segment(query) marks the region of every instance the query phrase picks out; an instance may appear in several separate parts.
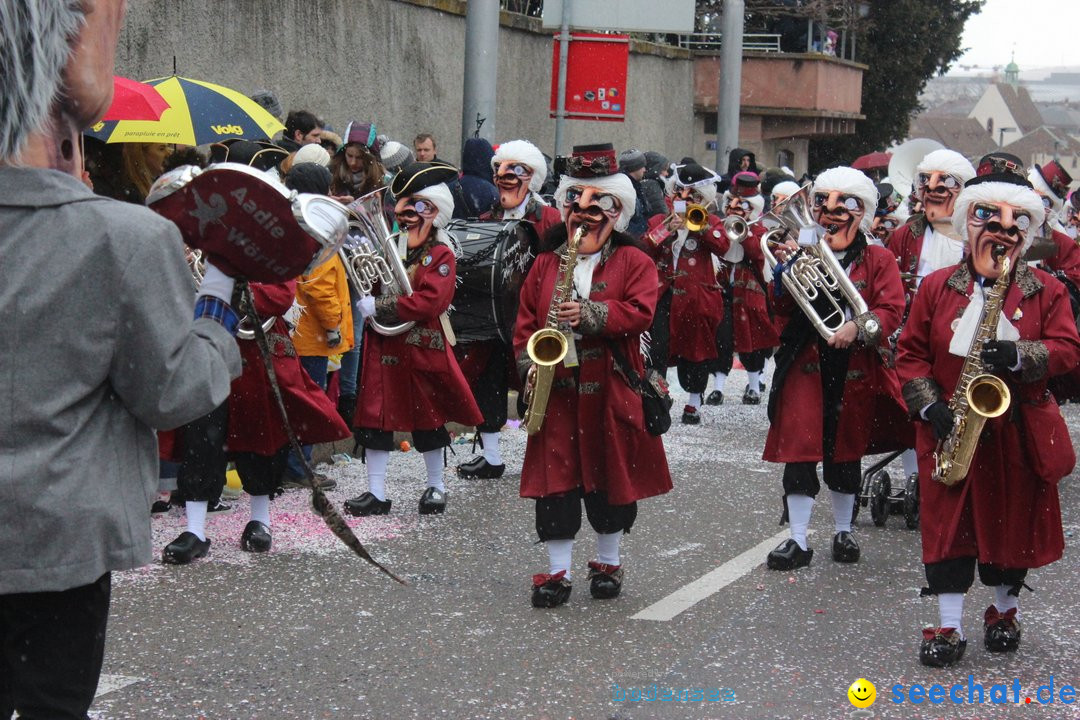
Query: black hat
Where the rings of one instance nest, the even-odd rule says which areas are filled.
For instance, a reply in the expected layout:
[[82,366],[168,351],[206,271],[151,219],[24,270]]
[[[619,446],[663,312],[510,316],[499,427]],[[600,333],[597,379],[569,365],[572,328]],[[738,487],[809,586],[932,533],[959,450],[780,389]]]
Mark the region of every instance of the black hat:
[[978,163],[976,172],[977,176],[991,174],[1012,173],[1023,177],[1025,173],[1024,163],[1018,156],[1004,152],[996,151],[984,155]]
[[459,172],[457,168],[447,163],[436,161],[434,162],[414,162],[404,167],[392,180],[390,190],[395,197],[400,198],[414,194],[424,189],[440,183],[448,183],[458,178]]
[[278,166],[289,155],[287,151],[269,142],[253,141],[241,139],[233,139],[222,143],[215,143],[211,145],[211,162],[229,162],[243,164],[264,171]]
[[879,197],[878,203],[876,211],[876,215],[881,216],[887,215],[895,211],[899,204],[899,196],[892,184],[885,182],[877,184],[877,189]]
[[685,164],[675,166],[674,171],[677,186],[682,187],[697,187],[714,182],[719,179],[712,171],[692,161]]
[[286,175],[283,183],[290,189],[300,192],[328,195],[331,183],[331,175],[329,169],[316,163],[307,162],[294,165]]

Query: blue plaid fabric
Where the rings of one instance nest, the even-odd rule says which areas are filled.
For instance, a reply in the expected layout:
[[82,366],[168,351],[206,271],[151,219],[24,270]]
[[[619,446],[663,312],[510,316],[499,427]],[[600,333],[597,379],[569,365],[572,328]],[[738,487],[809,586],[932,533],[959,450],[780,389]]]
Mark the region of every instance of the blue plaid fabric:
[[237,331],[239,320],[238,316],[228,304],[219,298],[205,295],[197,299],[194,315],[195,319],[206,318],[212,319],[222,325],[231,334],[235,336]]

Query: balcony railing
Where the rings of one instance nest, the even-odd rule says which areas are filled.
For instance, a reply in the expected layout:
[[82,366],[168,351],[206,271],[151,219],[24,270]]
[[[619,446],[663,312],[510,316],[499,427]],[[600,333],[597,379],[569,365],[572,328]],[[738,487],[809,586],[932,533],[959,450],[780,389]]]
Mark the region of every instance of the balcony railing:
[[[693,51],[719,51],[721,47],[721,35],[717,33],[706,33],[702,32],[677,36],[679,47]],[[764,33],[743,33],[743,51],[764,52],[781,52],[780,42],[781,38],[780,34]]]

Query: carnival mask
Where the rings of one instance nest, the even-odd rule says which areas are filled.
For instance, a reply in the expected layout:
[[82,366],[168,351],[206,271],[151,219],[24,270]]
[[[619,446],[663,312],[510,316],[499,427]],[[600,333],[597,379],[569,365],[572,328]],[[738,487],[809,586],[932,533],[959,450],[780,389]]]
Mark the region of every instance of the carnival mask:
[[1003,202],[974,202],[968,211],[967,227],[969,250],[975,272],[985,278],[992,280],[997,278],[1001,271],[1001,259],[1006,256],[1010,258],[1011,266],[1015,267],[1023,250],[1026,235],[1033,221],[1028,212]]
[[578,250],[580,254],[587,255],[597,252],[606,244],[615,228],[615,224],[622,211],[622,205],[618,197],[600,188],[583,184],[569,187],[566,191],[564,207],[568,235],[572,236],[580,226],[586,225],[588,229],[580,242]]
[[956,177],[942,171],[934,171],[929,173],[919,173],[916,179],[916,184],[918,192],[926,218],[931,223],[948,220],[952,216],[955,202],[964,184]]
[[879,215],[874,218],[871,232],[873,236],[884,243],[892,233],[902,224],[900,220],[892,215]]
[[502,161],[495,170],[494,182],[498,189],[499,193],[500,206],[505,210],[512,210],[518,207],[527,199],[529,192],[529,185],[533,175],[533,169],[524,163],[509,161]]
[[434,221],[438,214],[438,209],[434,202],[420,196],[415,195],[403,197],[397,201],[394,212],[399,226],[409,235],[407,244],[410,249],[421,246],[432,234]]
[[732,197],[725,208],[725,214],[728,216],[737,216],[742,218],[748,220],[753,210],[753,206],[750,201],[740,197]]
[[811,198],[815,220],[826,232],[825,239],[831,249],[837,251],[845,250],[856,238],[860,224],[865,214],[865,208],[862,200],[857,196],[836,191],[816,191]]

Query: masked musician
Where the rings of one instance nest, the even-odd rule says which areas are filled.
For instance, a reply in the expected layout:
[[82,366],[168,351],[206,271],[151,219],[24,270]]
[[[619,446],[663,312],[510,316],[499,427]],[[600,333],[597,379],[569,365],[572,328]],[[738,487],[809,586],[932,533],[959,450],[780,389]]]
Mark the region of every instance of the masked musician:
[[443,228],[450,220],[454,205],[451,191],[446,184],[458,177],[456,168],[440,162],[417,162],[403,168],[391,183],[391,192],[396,199],[395,214],[406,244],[405,264],[413,290],[410,295],[392,293],[363,297],[356,303],[360,314],[385,326],[413,322],[411,329],[396,335],[383,335],[368,326],[364,334],[359,400],[354,421],[358,441],[365,449],[369,491],[345,502],[345,510],[356,516],[387,514],[393,502],[386,497],[385,480],[394,431],[412,432],[413,446],[423,455],[427,471],[427,486],[419,501],[419,514],[440,514],[446,511],[447,497],[443,476],[443,449],[451,443],[446,422],[478,425],[483,419],[447,341],[448,320],[445,315],[453,297],[456,279],[455,249]]
[[7,380],[0,423],[4,460],[0,526],[0,717],[85,718],[96,691],[102,666],[111,593],[111,572],[146,565],[151,559],[150,504],[157,485],[157,448],[153,428],[175,427],[210,411],[228,397],[230,378],[240,373],[240,357],[232,336],[238,317],[229,304],[234,282],[211,261],[196,300],[176,226],[143,208],[94,195],[82,181],[81,132],[102,117],[112,101],[115,47],[125,17],[123,0],[0,2],[0,160],[0,265],[3,269],[0,298],[8,309],[4,330],[12,340],[0,348],[0,372]]
[[[968,256],[960,263],[927,276],[923,281],[899,341],[898,367],[909,412],[916,419],[920,474],[922,553],[928,587],[922,592],[938,596],[940,619],[938,628],[924,630],[919,659],[924,665],[945,666],[961,660],[967,644],[961,622],[965,594],[973,584],[976,566],[982,583],[994,589],[994,600],[984,613],[984,645],[992,652],[1016,651],[1021,637],[1017,601],[1028,571],[1061,558],[1064,542],[1057,484],[1074,466],[1075,456],[1065,422],[1047,387],[1048,378],[1073,368],[1080,359],[1080,344],[1064,286],[1045,273],[1019,261],[1046,212],[1038,196],[1023,176],[987,165],[987,173],[967,182],[955,205],[954,226],[968,244]],[[1012,397],[1005,414],[985,420],[966,479],[948,486],[932,479],[938,442],[950,435],[957,420],[949,404],[982,317],[984,301],[1000,276],[1004,257],[1013,263],[997,327],[984,329],[991,337],[973,359],[1005,383]]]
[[548,325],[548,315],[567,242],[583,225],[587,228],[578,245],[578,261],[572,269],[572,289],[557,308],[558,325],[572,330],[577,367],[556,366],[542,426],[528,439],[521,481],[521,496],[535,499],[536,527],[540,541],[547,544],[550,572],[534,575],[531,601],[534,607],[553,607],[567,602],[571,592],[573,542],[581,524],[582,502],[597,537],[597,559],[589,562],[590,592],[595,599],[614,598],[620,593],[624,575],[619,552],[621,536],[634,524],[639,500],[666,492],[672,487],[662,441],[645,430],[641,399],[614,366],[642,375],[641,335],[649,328],[656,301],[657,281],[654,262],[623,233],[635,209],[634,187],[625,176],[616,173],[615,153],[610,144],[576,147],[555,196],[566,223],[563,230],[549,234],[545,252],[540,253],[522,288],[514,341],[519,372],[535,376],[526,348],[531,334]]
[[[459,477],[490,479],[502,477],[505,469],[500,446],[500,432],[507,420],[507,397],[512,380],[513,366],[511,349],[498,338],[458,344],[454,351],[485,420],[477,428],[483,453],[457,467]],[[490,161],[499,198],[498,205],[479,219],[501,221],[522,220],[532,223],[539,237],[562,222],[559,212],[545,203],[538,193],[548,175],[545,157],[536,146],[524,140],[513,140],[501,144]]]
[[658,273],[659,299],[651,332],[650,365],[663,375],[670,360],[676,364],[680,385],[690,394],[682,415],[683,424],[701,424],[699,410],[712,366],[717,358],[716,335],[724,313],[724,302],[714,269],[730,246],[719,217],[703,212],[700,227],[689,228],[687,218],[691,207],[708,208],[715,200],[717,175],[693,161],[675,167],[666,184],[670,214],[651,217],[644,241],[652,247]]
[[1066,283],[1074,300],[1074,310],[1080,310],[1080,245],[1065,232],[1065,228],[1060,221],[1065,200],[1072,178],[1055,160],[1042,166],[1036,165],[1028,171],[1027,177],[1043,204],[1046,212],[1046,221],[1035,231],[1036,235],[1048,236],[1052,244],[1047,248],[1050,254],[1041,261],[1043,267]]
[[725,288],[725,299],[731,297],[730,307],[725,309],[725,328],[718,337],[718,350],[721,360],[714,373],[715,385],[706,402],[711,405],[722,404],[726,380],[733,363],[733,350],[738,353],[740,361],[748,373],[748,382],[741,401],[747,405],[759,405],[764,387],[761,376],[768,358],[779,343],[779,337],[774,322],[770,299],[767,294],[770,288],[763,274],[764,260],[760,246],[760,239],[767,229],[761,224],[754,224],[761,216],[764,206],[759,177],[755,173],[743,172],[735,175],[721,202],[726,217],[738,217],[749,225],[749,233],[742,243],[742,258],[727,256],[732,261],[720,269],[721,281]]
[[[894,258],[886,249],[867,243],[870,214],[878,199],[874,183],[862,173],[846,166],[823,171],[812,188],[811,199],[815,219],[824,230],[822,241],[831,249],[868,309],[856,315],[847,299],[840,300],[848,318],[828,340],[822,338],[785,289],[777,303],[778,312],[791,314],[781,335],[769,407],[770,425],[763,456],[766,461],[784,463],[783,490],[792,536],[768,554],[767,564],[770,569],[788,570],[808,565],[814,555],[805,534],[820,486],[816,468],[821,461],[825,485],[829,487],[835,530],[831,549],[834,562],[858,562],[861,551],[851,531],[852,510],[861,479],[860,460],[864,455],[884,451],[906,425],[896,374],[887,359],[887,338],[899,325],[903,308],[903,290]],[[773,251],[785,273],[799,246],[793,240]],[[783,287],[780,276],[773,280],[778,292]]]
[[1072,239],[1077,240],[1080,235],[1080,191],[1073,191],[1069,196],[1063,211],[1063,222],[1065,226],[1065,232]]
[[871,227],[872,242],[883,246],[887,244],[889,237],[909,220],[910,214],[902,199],[890,183],[879,183],[877,187],[879,199]]

